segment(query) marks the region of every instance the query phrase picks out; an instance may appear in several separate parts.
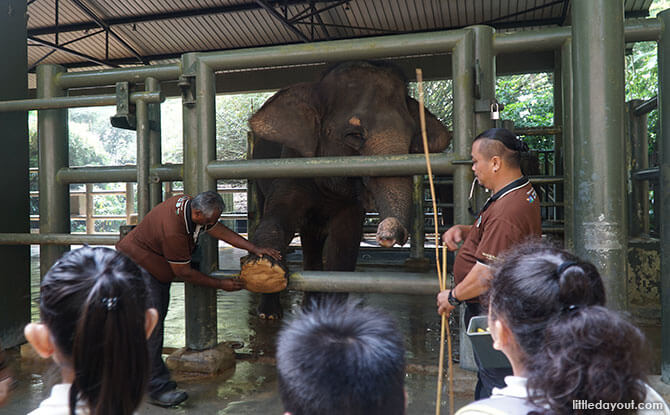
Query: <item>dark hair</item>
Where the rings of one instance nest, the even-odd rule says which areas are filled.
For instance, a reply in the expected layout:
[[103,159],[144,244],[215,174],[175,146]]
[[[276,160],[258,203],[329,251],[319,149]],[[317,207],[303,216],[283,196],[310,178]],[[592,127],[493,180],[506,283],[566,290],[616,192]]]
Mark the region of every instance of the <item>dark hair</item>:
[[221,212],[225,209],[225,205],[221,195],[216,192],[212,191],[206,191],[201,193],[200,193],[193,198],[191,207],[202,212],[203,214],[207,215],[211,215],[217,211]]
[[93,248],[87,246],[64,254],[47,272],[41,285],[40,307],[41,319],[51,332],[57,349],[71,360],[76,375],[70,390],[70,413],[74,415],[77,401],[85,401],[92,415],[132,414],[141,402],[148,382],[149,364],[145,328],[145,312],[147,308],[147,288],[143,271],[124,255],[108,248]]
[[504,255],[495,268],[489,295],[489,307],[491,318],[504,320],[521,348],[520,359],[527,372],[529,399],[540,407],[548,407],[547,414],[573,414],[572,400],[579,400],[616,402],[643,401],[646,395],[644,384],[644,339],[639,330],[619,316],[616,312],[604,308],[605,294],[601,277],[593,264],[582,260],[567,252],[539,242],[529,242]]
[[403,414],[405,410],[404,386],[405,368],[403,338],[391,318],[383,312],[351,302],[326,301],[301,313],[280,332],[278,340],[277,361],[279,376],[279,389],[285,410],[295,415],[386,415]]
[[482,147],[482,151],[486,157],[490,158],[494,156],[499,156],[512,167],[520,167],[521,161],[521,153],[530,151],[528,145],[507,129],[501,128],[492,128],[483,132],[476,137],[472,142],[482,139],[487,139],[491,142]]

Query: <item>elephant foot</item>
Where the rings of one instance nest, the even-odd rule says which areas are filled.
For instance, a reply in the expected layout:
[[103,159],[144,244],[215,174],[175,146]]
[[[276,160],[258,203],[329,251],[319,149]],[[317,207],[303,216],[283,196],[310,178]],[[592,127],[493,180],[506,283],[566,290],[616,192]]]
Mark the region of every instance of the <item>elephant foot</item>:
[[268,295],[262,295],[260,303],[257,309],[257,313],[259,318],[265,320],[280,320],[283,316],[283,312],[282,307],[280,303],[280,299],[279,294],[272,294]]
[[287,285],[287,271],[284,266],[270,257],[260,257],[253,255],[248,255],[240,259],[241,268],[240,277],[245,283],[245,288],[250,291],[260,293],[275,293],[284,290]]

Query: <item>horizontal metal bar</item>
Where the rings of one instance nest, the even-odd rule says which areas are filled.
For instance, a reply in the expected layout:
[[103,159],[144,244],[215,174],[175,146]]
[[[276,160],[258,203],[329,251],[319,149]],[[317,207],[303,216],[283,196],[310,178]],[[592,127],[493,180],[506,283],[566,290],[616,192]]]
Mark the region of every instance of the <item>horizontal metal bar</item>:
[[[435,274],[383,272],[347,272],[325,271],[301,271],[289,273],[289,279],[288,289],[301,291],[374,293],[420,295],[436,295],[439,291],[439,285]],[[218,271],[211,274],[214,278],[231,278],[239,275],[232,271]]]
[[[57,179],[64,184],[89,183],[136,182],[137,178],[136,166],[132,165],[127,166],[113,166],[91,167],[73,167],[60,169],[57,175]],[[151,176],[163,181],[181,181],[183,178],[183,166],[179,164],[165,165],[151,169]]]
[[85,244],[94,245],[115,245],[119,239],[119,235],[98,235],[76,234],[41,234],[19,233],[0,233],[0,245],[81,245]]
[[632,174],[633,179],[640,181],[646,180],[653,181],[658,181],[659,177],[659,167],[655,167],[651,168],[633,171]]
[[[95,220],[125,220],[128,216],[124,214],[125,215],[92,215],[91,218]],[[70,219],[79,220],[87,219],[87,215],[71,215]]]
[[[496,34],[494,41],[495,54],[504,54],[520,52],[535,52],[558,49],[567,39],[571,37],[571,27],[566,26],[554,28],[530,31],[520,31]],[[648,19],[630,23],[626,23],[624,29],[625,42],[653,41],[657,40],[661,31],[661,24],[655,19]]]
[[[93,191],[88,194],[95,195],[126,195],[126,191],[116,190],[105,190],[101,191]],[[70,191],[70,195],[83,196],[87,194],[85,191],[78,190],[74,191]],[[36,197],[39,196],[39,191],[30,191],[29,194]]]
[[528,177],[532,184],[554,184],[563,183],[565,179],[561,176],[530,176]]
[[[6,101],[0,101],[0,112],[36,110],[84,107],[105,106],[116,105],[116,95],[92,95],[86,96],[82,96],[43,98]],[[150,103],[158,103],[163,102],[164,98],[160,92],[136,92],[130,94],[130,100],[133,104],[140,100]]]
[[177,80],[181,73],[180,64],[166,64],[164,65],[156,65],[114,69],[63,73],[57,76],[56,82],[59,87],[64,89],[84,87],[105,86],[113,85],[117,82],[127,81],[136,84],[143,83],[146,78],[151,77],[155,78],[160,81]]
[[646,114],[657,108],[658,104],[658,98],[659,97],[655,96],[654,97],[644,102],[635,108],[634,109],[634,115],[639,116],[645,114]]
[[224,70],[254,68],[321,62],[334,62],[346,60],[367,59],[374,59],[397,56],[405,56],[449,52],[464,35],[465,30],[452,30],[426,33],[420,33],[389,36],[378,36],[361,39],[350,39],[312,43],[252,48],[219,52],[207,52],[198,54],[199,59],[214,70]]
[[[229,161],[213,161],[208,164],[207,171],[210,176],[216,179],[312,177],[392,176],[403,176],[427,173],[424,155],[412,154],[403,155],[371,156],[300,158],[272,159]],[[453,153],[437,153],[430,156],[431,163],[434,174],[454,174]]]
[[539,127],[519,128],[515,128],[514,133],[517,135],[531,136],[550,135],[554,135],[562,133],[561,127]]

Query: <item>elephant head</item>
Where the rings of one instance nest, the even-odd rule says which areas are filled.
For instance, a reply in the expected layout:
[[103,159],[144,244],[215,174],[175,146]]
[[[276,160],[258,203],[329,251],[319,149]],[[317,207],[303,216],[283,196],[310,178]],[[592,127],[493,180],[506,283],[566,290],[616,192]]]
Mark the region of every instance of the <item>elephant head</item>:
[[[264,104],[250,119],[250,126],[257,136],[282,145],[305,157],[369,155],[392,155],[423,152],[419,118],[419,106],[416,100],[408,96],[405,77],[396,67],[384,63],[362,62],[357,61],[339,64],[324,73],[319,81],[294,85],[280,91]],[[377,239],[381,245],[389,247],[397,243],[401,245],[407,241],[411,204],[411,177],[370,177],[363,180],[364,186],[380,215]],[[450,133],[432,114],[426,111],[426,125],[430,152],[441,152],[446,148],[451,138]],[[329,179],[331,184],[336,183],[338,179]]]

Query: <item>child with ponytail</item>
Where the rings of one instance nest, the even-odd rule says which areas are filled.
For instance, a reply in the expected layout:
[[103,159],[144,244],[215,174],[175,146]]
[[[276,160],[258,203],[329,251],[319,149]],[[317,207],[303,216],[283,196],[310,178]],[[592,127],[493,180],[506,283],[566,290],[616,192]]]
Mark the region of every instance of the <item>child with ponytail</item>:
[[81,414],[100,415],[132,415],[142,401],[148,380],[149,364],[146,340],[157,322],[157,311],[147,305],[147,290],[142,270],[122,254],[107,248],[93,248],[86,246],[63,255],[46,274],[41,285],[40,306],[41,323],[29,323],[25,329],[25,336],[40,356],[53,359],[60,368],[62,383],[52,387],[51,394],[31,415],[77,415]]
[[[516,248],[506,254],[495,267],[489,293],[489,323],[494,349],[501,350],[509,359],[515,376],[505,377],[506,387],[501,389],[495,388],[490,398],[472,403],[458,411],[457,415],[515,414],[661,414],[670,415],[670,410],[660,395],[645,383],[647,366],[644,335],[616,312],[605,308],[605,293],[603,283],[595,266],[564,251],[542,243],[534,242]],[[656,404],[653,410],[646,404]]]

